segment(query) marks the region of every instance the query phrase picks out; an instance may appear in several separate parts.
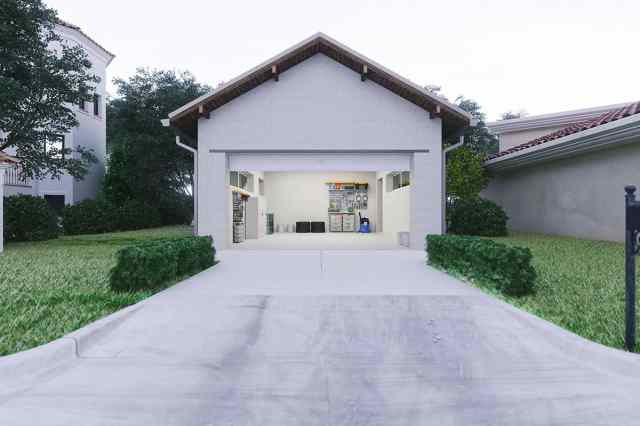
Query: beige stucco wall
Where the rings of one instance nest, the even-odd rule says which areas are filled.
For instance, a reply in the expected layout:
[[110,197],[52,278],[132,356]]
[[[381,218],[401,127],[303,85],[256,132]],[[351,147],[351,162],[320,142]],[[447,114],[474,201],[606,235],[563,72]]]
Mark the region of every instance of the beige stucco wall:
[[495,201],[505,209],[510,218],[508,225],[509,230],[547,234],[572,236],[586,239],[624,241],[624,186],[632,184],[640,187],[640,139],[631,144],[576,156],[572,158],[554,161],[497,174],[483,195]]

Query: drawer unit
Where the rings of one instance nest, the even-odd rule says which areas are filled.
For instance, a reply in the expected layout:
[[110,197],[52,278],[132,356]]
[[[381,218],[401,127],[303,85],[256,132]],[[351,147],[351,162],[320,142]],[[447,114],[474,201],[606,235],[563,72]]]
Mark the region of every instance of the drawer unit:
[[342,214],[330,214],[329,217],[329,231],[332,232],[342,232]]
[[342,231],[345,232],[355,232],[355,215],[351,214],[343,214],[342,217]]

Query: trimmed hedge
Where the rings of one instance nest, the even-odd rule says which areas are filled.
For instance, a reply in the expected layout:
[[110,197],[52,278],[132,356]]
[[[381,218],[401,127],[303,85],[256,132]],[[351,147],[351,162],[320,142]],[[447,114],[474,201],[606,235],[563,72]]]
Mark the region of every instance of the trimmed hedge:
[[508,246],[491,240],[469,236],[443,235],[427,235],[427,247],[429,263],[447,270],[453,270],[474,278],[494,284],[499,291],[511,295],[523,295],[533,292],[535,287],[536,273],[531,264],[532,254],[528,248]]
[[115,205],[104,200],[85,200],[74,205],[65,206],[62,215],[62,223],[65,234],[70,235],[91,234],[142,229],[161,226],[160,214],[157,209],[152,208],[141,202],[132,200],[119,205]]
[[508,217],[502,208],[492,201],[478,197],[467,199],[459,199],[455,201],[450,209],[450,223],[448,227],[448,231],[453,234],[467,235],[488,236],[507,236],[507,223]]
[[110,288],[115,291],[133,291],[155,289],[163,286],[166,282],[195,273],[214,265],[215,261],[215,251],[211,237],[186,237],[182,238],[157,240],[123,248],[117,252],[117,262],[110,272],[109,280]]
[[8,241],[39,241],[57,238],[60,232],[57,215],[44,198],[22,194],[5,197],[3,201],[4,227],[4,238]]

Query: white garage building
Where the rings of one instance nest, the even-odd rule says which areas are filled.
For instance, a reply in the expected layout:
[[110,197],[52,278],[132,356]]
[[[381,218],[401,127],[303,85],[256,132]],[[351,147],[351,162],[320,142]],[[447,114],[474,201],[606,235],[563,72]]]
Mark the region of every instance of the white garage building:
[[[379,241],[395,241],[406,236],[411,248],[422,249],[426,234],[443,232],[443,137],[459,134],[470,122],[469,114],[323,34],[316,34],[233,80],[171,113],[164,124],[175,128],[183,147],[193,151],[196,162],[196,227],[198,235],[212,235],[218,248],[250,246],[260,247],[253,240],[280,241],[284,248],[295,248],[294,240],[340,237],[348,246],[350,240],[375,237]],[[360,216],[369,218],[371,235],[358,234]]]

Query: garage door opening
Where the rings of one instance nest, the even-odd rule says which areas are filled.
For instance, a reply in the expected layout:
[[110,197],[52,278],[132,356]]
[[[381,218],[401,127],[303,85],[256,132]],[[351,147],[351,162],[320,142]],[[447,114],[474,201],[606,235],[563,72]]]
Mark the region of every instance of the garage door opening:
[[378,250],[403,249],[409,244],[410,174],[407,170],[354,171],[318,170],[291,171],[258,171],[245,169],[229,171],[229,191],[231,214],[231,249],[318,250]]

